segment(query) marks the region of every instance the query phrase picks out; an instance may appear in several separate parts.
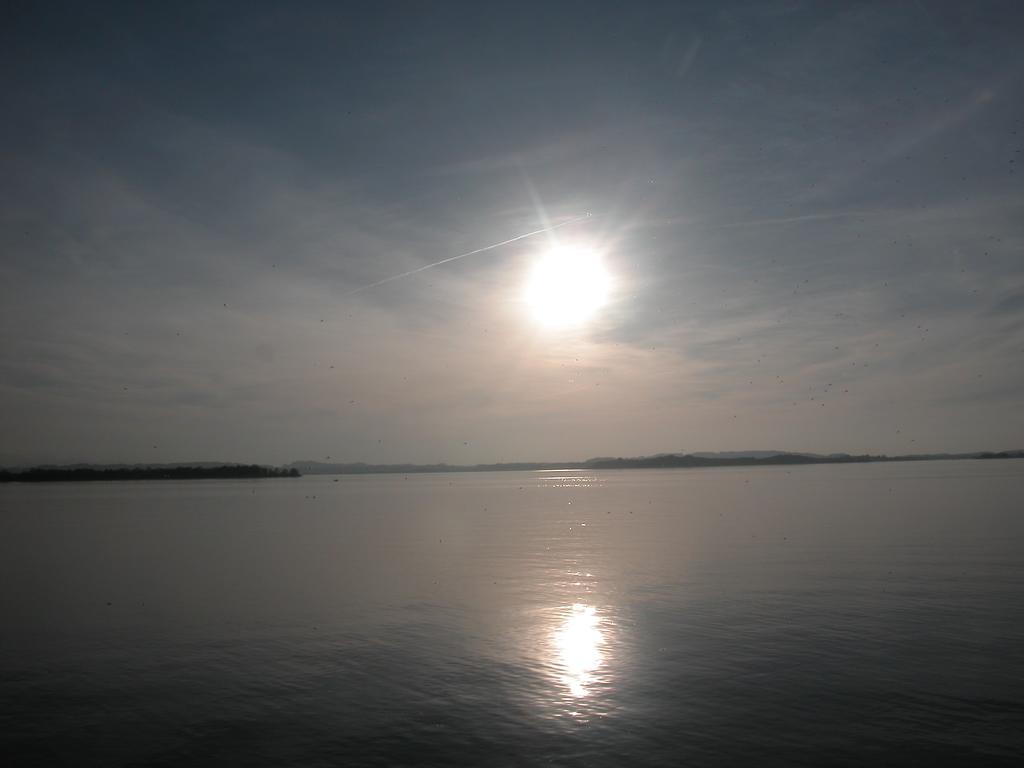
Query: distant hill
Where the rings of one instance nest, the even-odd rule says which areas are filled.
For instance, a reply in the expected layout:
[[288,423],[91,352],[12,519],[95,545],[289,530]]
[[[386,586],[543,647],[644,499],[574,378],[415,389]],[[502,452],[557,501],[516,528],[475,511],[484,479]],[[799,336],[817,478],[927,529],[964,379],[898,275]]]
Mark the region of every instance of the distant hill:
[[991,452],[985,452],[976,456],[976,458],[983,459],[1017,459],[1024,458],[1024,450],[1011,450],[1013,451]]
[[290,466],[305,474],[358,474],[466,472],[532,470],[583,469],[682,468],[729,466],[787,465],[940,460],[996,458],[1024,458],[1024,450],[1007,451],[995,453],[923,454],[892,456],[881,455],[836,453],[826,455],[810,453],[756,450],[756,451],[669,453],[638,457],[596,457],[581,461],[551,462],[525,462],[469,465],[429,464],[396,464],[330,463],[306,460],[294,462]]
[[761,459],[776,456],[801,456],[817,458],[845,458],[850,456],[850,454],[842,453],[823,455],[814,453],[799,453],[784,451],[760,450],[752,450],[750,451],[697,452],[689,454],[674,454],[677,455],[688,455],[700,458],[716,458],[729,459],[752,458]]
[[814,464],[827,463],[846,463],[896,460],[890,457],[865,455],[829,457],[795,453],[769,453],[764,455],[706,456],[695,454],[663,454],[645,457],[625,458],[604,458],[588,460],[585,464],[587,468],[598,469],[665,468],[684,468],[738,466]]

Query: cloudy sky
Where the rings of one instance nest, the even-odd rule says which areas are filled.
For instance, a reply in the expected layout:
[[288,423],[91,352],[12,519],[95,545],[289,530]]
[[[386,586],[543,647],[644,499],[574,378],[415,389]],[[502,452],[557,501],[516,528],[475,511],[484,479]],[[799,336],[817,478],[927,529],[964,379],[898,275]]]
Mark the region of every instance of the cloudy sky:
[[[0,79],[5,107],[0,129],[0,462],[237,460],[279,463],[299,459],[480,462],[756,448],[890,453],[1024,448],[1024,8],[1018,2],[766,2],[741,3],[127,3],[7,3],[0,24]],[[586,322],[563,329],[539,325],[522,298],[530,267],[547,249],[568,244],[600,252],[613,283],[607,304]],[[370,288],[365,285],[574,218],[572,224]]]

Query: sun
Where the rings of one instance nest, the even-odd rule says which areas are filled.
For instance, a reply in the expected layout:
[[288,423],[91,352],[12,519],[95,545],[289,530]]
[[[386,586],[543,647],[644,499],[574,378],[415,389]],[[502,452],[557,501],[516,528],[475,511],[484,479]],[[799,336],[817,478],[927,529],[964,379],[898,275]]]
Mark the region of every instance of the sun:
[[525,287],[525,302],[535,320],[547,328],[568,328],[578,326],[591,319],[608,302],[612,282],[599,253],[585,246],[558,245],[543,254],[533,266]]

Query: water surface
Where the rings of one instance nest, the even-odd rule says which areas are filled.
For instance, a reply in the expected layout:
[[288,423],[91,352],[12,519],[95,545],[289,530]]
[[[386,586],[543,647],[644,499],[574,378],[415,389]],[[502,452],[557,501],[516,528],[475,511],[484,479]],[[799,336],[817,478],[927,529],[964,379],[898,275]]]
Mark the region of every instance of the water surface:
[[966,461],[834,466],[308,477],[297,480],[72,483],[0,486],[0,680],[0,751],[18,765],[525,765],[696,765],[1011,764],[1024,745],[1024,461]]

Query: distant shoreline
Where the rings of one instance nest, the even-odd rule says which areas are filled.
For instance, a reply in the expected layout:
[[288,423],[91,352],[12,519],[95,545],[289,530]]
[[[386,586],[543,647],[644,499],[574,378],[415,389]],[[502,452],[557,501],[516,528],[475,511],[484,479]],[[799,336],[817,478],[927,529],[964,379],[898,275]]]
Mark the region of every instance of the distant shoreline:
[[88,481],[294,478],[309,475],[426,474],[510,471],[605,470],[659,468],[694,468],[902,462],[954,460],[1023,459],[1024,450],[951,454],[881,455],[821,455],[784,452],[747,452],[758,455],[668,454],[631,458],[603,457],[580,461],[554,462],[520,462],[468,465],[430,464],[373,464],[359,463],[337,464],[299,460],[287,466],[186,464],[160,465],[106,465],[39,466],[26,469],[0,470],[0,482],[67,482]]
[[584,461],[552,462],[523,462],[467,465],[429,464],[386,464],[378,465],[361,463],[335,464],[307,461],[293,462],[290,466],[298,469],[304,474],[407,474],[503,471],[533,471],[566,469],[593,470],[657,468],[680,468],[831,464],[946,460],[1003,459],[1024,458],[1024,450],[954,454],[929,454],[890,456],[882,455],[836,455],[826,456],[781,452],[763,456],[715,456],[688,454],[665,454],[634,458],[609,457],[595,458]]
[[156,466],[126,467],[37,467],[20,471],[0,471],[0,482],[68,482],[91,481],[152,480],[236,479],[255,479],[300,477],[301,473],[295,468],[279,468],[256,465],[223,465],[219,466],[180,466],[162,467]]

